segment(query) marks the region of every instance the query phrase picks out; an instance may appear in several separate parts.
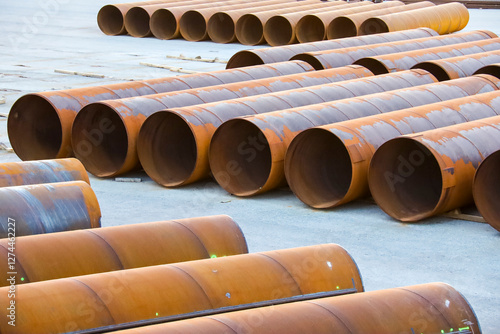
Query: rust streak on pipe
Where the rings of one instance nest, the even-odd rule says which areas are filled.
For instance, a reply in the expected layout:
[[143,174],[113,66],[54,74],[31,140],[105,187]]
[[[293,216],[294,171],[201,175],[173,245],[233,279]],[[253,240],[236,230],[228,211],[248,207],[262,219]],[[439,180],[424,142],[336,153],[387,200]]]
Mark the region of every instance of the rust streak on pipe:
[[[46,333],[58,333],[88,329],[204,310],[214,309],[328,291],[345,290],[363,292],[363,287],[360,274],[355,262],[341,246],[331,244],[306,247],[209,259],[132,269],[25,284],[16,287],[16,327],[9,326],[6,321],[0,323],[0,331],[12,333],[31,333],[35,331]],[[0,292],[0,307],[9,307],[8,287],[1,287]]]
[[500,213],[498,207],[500,196],[499,187],[500,185],[498,172],[500,164],[500,151],[496,151],[490,155],[483,161],[481,163],[475,174],[473,181],[473,197],[477,208],[486,221],[494,228],[500,232]]
[[374,154],[371,161],[368,180],[371,193],[377,204],[390,216],[401,221],[414,222],[469,204],[473,201],[472,188],[473,177],[478,166],[488,155],[500,149],[500,115],[480,120],[422,132],[411,135],[405,135],[391,140],[382,145]]
[[294,138],[287,151],[285,166],[287,181],[296,196],[305,203],[315,208],[329,208],[341,205],[369,194],[368,181],[368,168],[374,152],[384,143],[401,135],[425,131],[493,116],[500,115],[500,91],[479,94],[387,113],[323,126],[306,130]]
[[[15,267],[19,269],[16,276],[16,284],[20,284],[127,269],[226,256],[248,253],[246,241],[240,228],[228,215],[213,216],[109,227],[89,230],[82,230],[16,237]],[[2,263],[4,270],[0,274],[0,286],[8,285],[9,272],[7,260],[8,239],[1,239],[0,244],[0,254],[5,256]]]

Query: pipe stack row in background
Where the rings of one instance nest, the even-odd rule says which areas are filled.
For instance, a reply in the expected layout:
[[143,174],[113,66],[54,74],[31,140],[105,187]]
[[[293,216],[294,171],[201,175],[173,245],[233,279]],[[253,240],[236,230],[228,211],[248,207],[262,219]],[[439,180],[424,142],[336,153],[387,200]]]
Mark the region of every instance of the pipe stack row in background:
[[440,34],[448,34],[462,29],[468,24],[469,16],[467,8],[459,3],[451,3],[435,6],[432,2],[424,1],[407,5],[397,0],[374,3],[370,1],[359,1],[349,2],[337,0],[333,1],[305,0],[300,1],[284,0],[262,0],[247,2],[240,0],[231,0],[211,2],[196,0],[187,1],[172,0],[168,1],[153,1],[107,5],[99,11],[97,19],[99,27],[106,35],[119,35],[127,33],[135,37],[153,36],[160,39],[171,39],[181,37],[189,41],[211,40],[220,43],[238,42],[247,45],[255,45],[267,43],[273,46],[317,41],[337,38],[397,31],[426,27],[433,29]]
[[[163,186],[174,187],[192,183],[212,175],[219,184],[230,193],[240,196],[256,195],[288,183],[296,195],[305,203],[316,208],[331,208],[365,196],[371,193],[384,210],[397,219],[414,221],[464,205],[472,201],[472,178],[479,163],[496,150],[495,141],[487,141],[490,149],[486,154],[480,147],[473,160],[455,152],[441,162],[428,165],[415,158],[432,156],[429,152],[393,156],[392,159],[411,159],[399,169],[398,164],[370,164],[376,149],[390,139],[419,132],[461,123],[466,127],[478,125],[466,122],[498,115],[497,97],[499,85],[500,41],[492,32],[477,31],[440,36],[430,29],[420,29],[296,45],[244,51],[234,55],[226,70],[214,72],[78,89],[31,94],[22,97],[13,105],[8,122],[9,139],[17,155],[24,160],[68,157],[73,154],[82,161],[87,170],[100,177],[114,176],[142,167],[152,179]],[[492,182],[482,182],[479,174],[476,188],[482,187],[476,198],[477,205],[492,226],[499,228],[495,205],[484,206],[496,188]],[[424,142],[436,157],[449,149]],[[396,204],[389,192],[406,202],[394,209],[383,203]],[[470,168],[463,180],[458,167],[459,162]],[[421,177],[434,182],[422,182],[417,176],[417,167],[425,169]],[[388,180],[389,190],[385,190],[380,182]],[[394,124],[392,131],[386,130],[387,124]],[[478,106],[466,112],[468,104]],[[372,175],[377,181],[369,182],[368,175]]]

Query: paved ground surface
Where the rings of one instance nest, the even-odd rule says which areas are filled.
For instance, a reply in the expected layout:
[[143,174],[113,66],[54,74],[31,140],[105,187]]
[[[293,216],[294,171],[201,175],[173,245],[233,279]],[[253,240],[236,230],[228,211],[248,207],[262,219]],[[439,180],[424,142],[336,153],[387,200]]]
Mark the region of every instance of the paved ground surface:
[[[91,182],[101,204],[103,226],[107,226],[217,214],[228,214],[240,223],[252,252],[325,243],[338,243],[347,249],[357,262],[364,278],[366,291],[437,281],[449,283],[463,293],[475,309],[485,333],[498,333],[500,326],[500,233],[486,224],[443,218],[433,218],[419,224],[402,224],[391,219],[376,206],[368,202],[360,201],[329,211],[313,210],[303,204],[286,188],[250,199],[241,199],[229,195],[210,180],[178,189],[166,189],[157,185],[143,173],[135,173],[144,181],[140,183],[125,183],[93,178]],[[142,66],[140,62],[162,64],[202,71],[223,69],[225,65],[167,59],[165,55],[227,59],[238,50],[249,48],[238,44],[221,45],[209,42],[191,43],[181,40],[163,41],[152,38],[140,39],[125,36],[111,37],[102,34],[96,26],[96,12],[108,1],[94,0],[73,2],[66,0],[15,1],[0,0],[0,98],[5,97],[6,103],[0,106],[0,113],[7,114],[14,101],[20,96],[29,92],[80,87],[129,80],[177,75],[169,71]],[[500,34],[499,10],[471,10],[471,20],[467,30],[488,29]],[[97,73],[106,76],[101,79],[55,73],[55,69]],[[5,118],[0,118],[0,141],[8,145]],[[0,151],[0,162],[19,160],[14,154]]]

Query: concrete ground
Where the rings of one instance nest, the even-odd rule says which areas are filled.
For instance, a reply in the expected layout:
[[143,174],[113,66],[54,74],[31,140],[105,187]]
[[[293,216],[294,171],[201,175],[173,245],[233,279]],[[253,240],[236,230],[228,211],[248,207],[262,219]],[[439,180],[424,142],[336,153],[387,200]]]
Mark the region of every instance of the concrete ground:
[[[439,217],[417,224],[402,224],[392,219],[370,202],[360,201],[332,210],[323,211],[310,209],[285,188],[260,196],[244,199],[231,196],[210,180],[177,189],[166,189],[153,182],[143,173],[132,174],[142,178],[142,183],[126,183],[91,177],[92,184],[101,205],[103,226],[108,226],[218,214],[229,214],[240,224],[249,244],[250,251],[254,252],[326,243],[337,243],[346,248],[357,262],[363,277],[366,290],[375,290],[438,281],[451,284],[467,298],[476,312],[484,333],[497,333],[500,326],[500,233],[485,224]],[[178,75],[168,70],[142,66],[141,62],[175,66],[191,70],[206,71],[224,69],[224,64],[187,61],[168,59],[165,55],[176,56],[229,59],[232,54],[248,47],[237,44],[222,45],[209,42],[192,43],[181,40],[163,41],[152,38],[138,39],[126,36],[109,37],[100,32],[96,23],[96,13],[108,0],[70,1],[66,0],[14,1],[0,0],[0,98],[5,97],[5,104],[0,105],[0,113],[7,114],[17,98],[25,93],[97,85],[133,79],[143,79]],[[499,10],[470,10],[471,18],[467,30],[488,29],[500,35]],[[103,74],[105,78],[95,78],[57,73],[55,69]],[[0,118],[0,141],[9,147],[6,131],[6,118]],[[15,154],[0,150],[0,162],[19,161]]]

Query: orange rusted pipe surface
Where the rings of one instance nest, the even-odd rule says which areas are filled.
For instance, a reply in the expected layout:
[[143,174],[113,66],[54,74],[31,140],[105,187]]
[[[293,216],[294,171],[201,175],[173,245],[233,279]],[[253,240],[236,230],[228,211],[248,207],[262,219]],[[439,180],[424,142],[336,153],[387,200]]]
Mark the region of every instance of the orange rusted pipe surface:
[[[424,71],[419,71],[400,73],[390,76],[365,78],[349,81],[345,81],[244,98],[189,107],[164,110],[150,116],[142,126],[138,141],[140,156],[144,168],[150,177],[160,184],[166,186],[176,186],[188,184],[208,176],[210,170],[208,158],[209,144],[216,129],[226,121],[237,117],[264,113],[349,97],[370,92],[376,92],[434,82],[433,76]],[[250,146],[255,145],[259,146],[255,138],[249,138]],[[172,143],[166,149],[165,143]],[[237,142],[226,143],[231,146]],[[228,169],[232,168],[230,163]]]
[[370,18],[363,22],[359,29],[359,33],[363,35],[411,29],[419,27],[427,27],[432,29],[441,34],[445,34],[454,32],[464,29],[469,20],[469,13],[465,5],[456,2],[452,2],[432,7],[424,8],[403,12],[384,15]]
[[500,63],[496,63],[498,64],[492,64],[484,67],[476,71],[474,74],[487,74],[492,75],[500,79]]
[[118,334],[159,334],[168,333],[172,334],[195,333],[213,334],[226,333],[238,334],[251,333],[271,334],[278,333],[298,334],[309,333],[321,334],[384,333],[461,333],[466,334],[481,333],[480,325],[472,307],[462,295],[450,285],[443,283],[430,283],[418,285],[360,293],[342,296],[325,298],[234,312],[120,331],[114,332]]
[[500,37],[482,40],[444,46],[436,47],[384,55],[362,58],[353,63],[364,66],[376,74],[380,74],[409,69],[415,65],[422,62],[427,61],[443,59],[491,51],[500,50]]
[[368,195],[368,169],[371,159],[377,148],[389,140],[405,134],[409,134],[467,122],[500,114],[500,90],[421,106],[323,126],[306,130],[296,136],[288,147],[285,163],[285,168],[288,184],[299,199],[315,208],[331,208]]
[[[215,310],[220,308],[328,291],[362,292],[363,288],[360,274],[355,262],[342,247],[332,244],[314,246],[201,260],[74,277],[16,286],[16,327],[9,326],[5,320],[0,323],[0,331],[12,333],[59,333],[100,327],[206,310]],[[9,306],[8,287],[1,287],[0,292],[0,306],[6,310]]]
[[391,140],[382,145],[374,154],[371,161],[368,180],[371,193],[375,201],[387,214],[396,219],[403,221],[415,222],[472,203],[473,199],[472,190],[473,178],[478,165],[490,154],[500,149],[500,115],[480,120],[433,130],[421,132],[411,135],[405,135]]
[[[435,6],[431,1],[421,1],[403,6],[395,6],[374,11],[360,13],[342,16],[334,18],[326,28],[326,33],[327,39],[331,39],[351,37],[357,36],[359,33],[359,28],[364,21],[374,16],[407,11],[410,10]],[[311,37],[316,38],[320,37],[312,34]],[[315,40],[314,38],[309,41]]]
[[88,175],[83,165],[78,159],[71,158],[66,159],[44,160],[34,161],[0,163],[0,187],[5,187],[26,185],[61,182],[74,181],[83,181],[90,184]]
[[478,70],[486,66],[500,62],[500,50],[486,52],[463,56],[423,62],[411,67],[416,68],[425,69],[434,75],[437,79],[441,81],[454,79],[473,75]]
[[[226,68],[236,68],[276,62],[285,61],[296,55],[304,52],[317,51],[332,49],[338,49],[355,46],[384,43],[401,40],[406,40],[434,36],[438,34],[430,28],[421,28],[412,30],[381,34],[355,37],[336,40],[331,40],[268,48],[264,48],[240,51],[234,54],[228,61]],[[236,29],[236,34],[238,39],[241,43],[245,44],[242,39],[238,34],[238,26],[243,17],[237,22]]]
[[500,163],[500,151],[496,151],[490,155],[483,161],[481,163],[475,174],[473,181],[473,196],[475,204],[479,212],[490,225],[497,230],[500,231],[500,213],[498,208],[498,204],[500,199],[500,185],[499,172],[498,174]]
[[[306,15],[299,19],[295,27],[297,40],[301,43],[319,41],[327,38],[327,29],[335,18],[351,14],[352,15],[360,13],[368,13],[384,11],[385,9],[396,8],[402,8],[406,7],[402,1],[389,1],[376,4],[376,6],[369,6],[358,8],[355,10],[349,10],[337,13],[319,13]],[[347,36],[350,37],[357,35]]]
[[74,181],[70,182],[62,182],[0,188],[0,215],[3,222],[0,227],[0,238],[12,237],[12,228],[15,224],[15,236],[20,236],[64,231],[100,227],[101,212],[97,199],[89,184],[83,181]]
[[[16,238],[15,259],[15,266],[18,270],[16,277],[16,284],[22,284],[61,278],[164,264],[248,253],[247,245],[241,229],[228,215],[214,216],[117,226],[88,230],[82,230],[26,236]],[[8,285],[9,272],[7,264],[9,244],[9,239],[1,239],[0,244],[0,253],[3,257],[0,286]]]
[[[357,2],[335,7],[329,10],[319,9],[315,9],[305,10],[299,13],[292,13],[277,15],[272,17],[267,20],[264,26],[264,37],[268,44],[272,46],[276,46],[292,44],[297,42],[296,30],[296,26],[299,20],[304,16],[310,14],[322,14],[331,17],[335,17],[338,15],[344,15],[350,13],[360,12],[369,10],[379,6],[369,1],[365,1],[361,2]],[[400,5],[399,1],[392,1],[379,5],[382,7]]]
[[380,55],[394,54],[416,50],[420,50],[450,45],[492,39],[498,36],[489,31],[473,31],[471,32],[465,32],[448,35],[429,37],[378,44],[320,51],[307,52],[295,55],[291,60],[300,60],[305,61],[312,65],[317,70],[343,66],[351,64],[360,59]]
[[[210,161],[213,175],[220,185],[230,193],[240,196],[256,195],[286,184],[284,164],[286,151],[291,141],[302,131],[313,127],[382,113],[471,95],[480,92],[486,92],[498,89],[499,81],[493,77],[466,78],[449,82],[429,84],[422,82],[418,88],[416,83],[404,85],[410,88],[400,89],[403,85],[390,85],[392,76],[386,77],[386,81],[382,85],[385,92],[285,110],[230,120],[221,126],[213,137],[210,149]],[[434,77],[423,70],[422,72],[408,72],[414,75],[420,74],[428,80]],[[224,137],[227,144],[221,144]],[[402,75],[406,72],[397,72]]]
[[[104,101],[90,104],[83,108],[75,119],[73,129],[73,145],[76,156],[81,159],[87,170],[95,175],[103,177],[116,175],[139,167],[136,144],[140,126],[148,116],[160,110],[227,100],[273,92],[299,88],[372,75],[369,71],[362,67],[352,67],[347,69],[328,71],[317,71],[242,82],[160,94],[110,101]],[[113,130],[104,134],[95,142],[90,141],[86,134],[99,132],[99,124],[108,122]]]
[[[235,69],[193,74],[100,86],[37,93],[24,95],[15,102],[10,111],[7,126],[9,139],[16,154],[23,160],[36,160],[43,159],[64,158],[72,156],[71,137],[71,129],[75,116],[81,108],[90,103],[105,100],[116,99],[209,86],[283,75],[308,71],[313,71],[312,67],[301,62],[287,62],[278,64],[256,66],[245,69]],[[100,132],[106,132],[109,125],[100,124]]]

